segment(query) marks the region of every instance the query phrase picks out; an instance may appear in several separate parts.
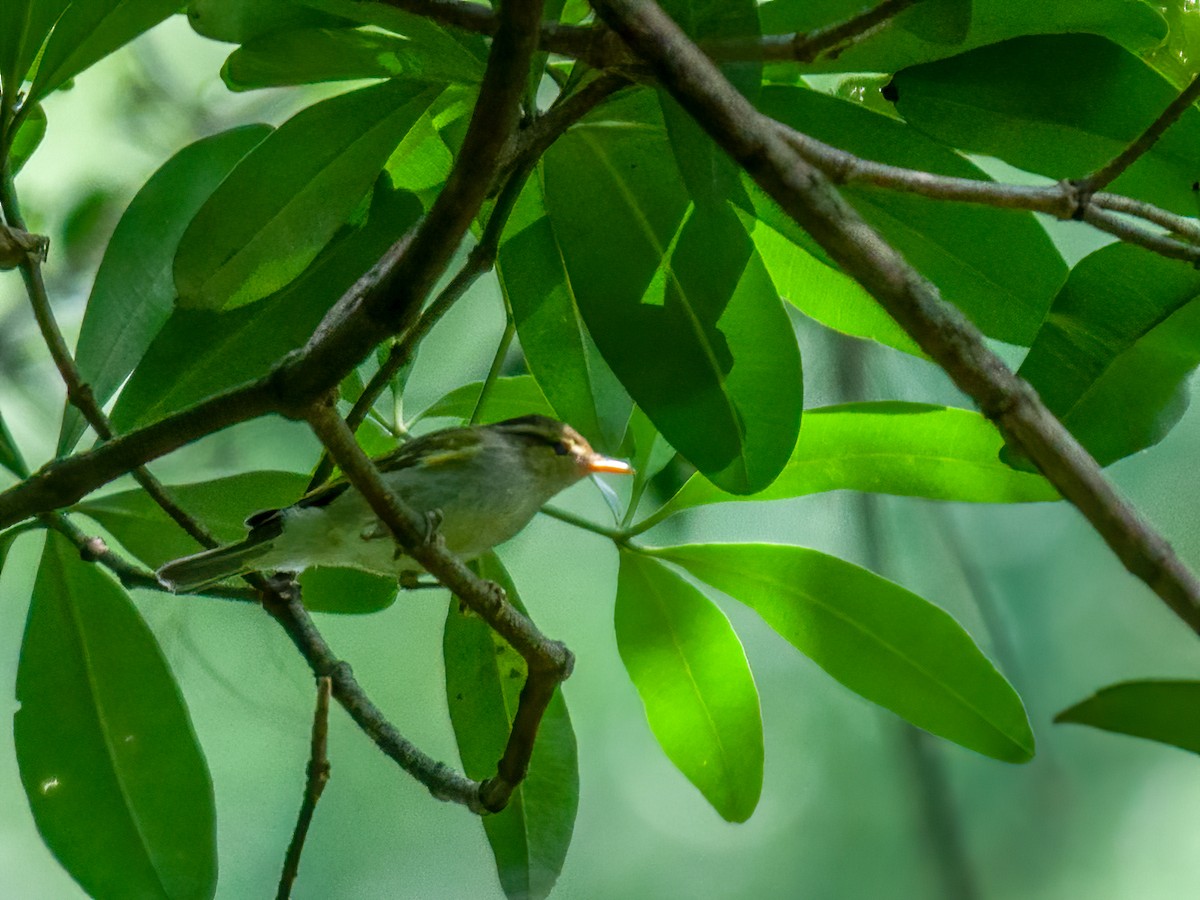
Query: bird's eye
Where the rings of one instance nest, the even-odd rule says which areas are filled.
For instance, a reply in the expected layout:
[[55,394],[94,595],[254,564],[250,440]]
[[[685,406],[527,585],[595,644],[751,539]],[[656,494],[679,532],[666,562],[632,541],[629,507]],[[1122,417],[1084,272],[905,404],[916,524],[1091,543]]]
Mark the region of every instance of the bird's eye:
[[571,452],[564,441],[559,441],[553,444],[553,448],[556,454],[556,455],[563,456],[567,455]]

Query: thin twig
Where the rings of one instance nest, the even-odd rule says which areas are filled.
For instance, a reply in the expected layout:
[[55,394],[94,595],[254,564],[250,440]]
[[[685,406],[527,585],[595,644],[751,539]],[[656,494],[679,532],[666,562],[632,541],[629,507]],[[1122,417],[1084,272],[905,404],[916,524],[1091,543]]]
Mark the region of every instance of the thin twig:
[[510,313],[506,319],[506,324],[496,348],[491,365],[482,385],[473,410],[469,420],[469,424],[476,424],[481,417],[483,408],[490,393],[499,376],[516,333],[515,323]]
[[317,697],[310,742],[310,756],[306,769],[306,782],[298,817],[286,855],[277,893],[277,900],[287,900],[291,895],[291,890],[297,876],[306,838],[314,815],[316,806],[330,777],[331,765],[328,758],[327,749],[329,703],[332,690],[332,679],[326,675],[317,678]]
[[1167,129],[1200,97],[1200,75],[1197,75],[1187,87],[1172,101],[1146,130],[1106,164],[1074,183],[1084,194],[1091,194],[1109,185],[1153,146]]
[[741,60],[815,62],[823,53],[842,50],[847,46],[870,36],[901,13],[922,0],[884,0],[875,6],[867,8],[845,20],[803,32],[738,39],[730,38],[700,42],[699,46],[710,58],[721,62]]
[[1125,566],[1150,586],[1173,611],[1200,635],[1200,583],[1164,540],[1114,489],[1087,451],[1045,407],[1031,387],[1011,372],[987,346],[977,329],[870,227],[821,175],[781,136],[774,123],[757,112],[665,13],[651,0],[594,0],[598,12],[652,68],[663,85],[730,156],[828,253],[841,269],[858,281],[997,426],[1008,441],[1032,460],[1052,484],[1083,513]]

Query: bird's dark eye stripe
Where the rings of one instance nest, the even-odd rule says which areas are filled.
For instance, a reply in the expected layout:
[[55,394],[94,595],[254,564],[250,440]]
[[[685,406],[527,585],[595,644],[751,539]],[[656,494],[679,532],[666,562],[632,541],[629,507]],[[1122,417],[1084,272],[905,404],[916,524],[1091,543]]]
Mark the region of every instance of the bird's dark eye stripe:
[[558,441],[553,444],[553,446],[555,453],[560,456],[568,455],[570,451],[565,442],[566,441]]

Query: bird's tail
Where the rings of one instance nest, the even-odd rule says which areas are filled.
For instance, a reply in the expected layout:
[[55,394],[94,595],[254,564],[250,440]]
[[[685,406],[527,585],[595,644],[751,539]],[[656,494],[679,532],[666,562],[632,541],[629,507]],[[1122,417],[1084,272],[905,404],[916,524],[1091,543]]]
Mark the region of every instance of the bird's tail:
[[222,580],[251,572],[260,566],[255,564],[273,547],[271,541],[252,535],[240,543],[211,549],[166,563],[155,572],[159,582],[174,593],[190,593]]

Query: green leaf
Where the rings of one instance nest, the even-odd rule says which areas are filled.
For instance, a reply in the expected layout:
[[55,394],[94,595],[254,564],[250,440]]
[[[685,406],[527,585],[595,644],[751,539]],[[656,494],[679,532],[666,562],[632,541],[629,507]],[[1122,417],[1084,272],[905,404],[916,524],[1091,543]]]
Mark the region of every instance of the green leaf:
[[38,64],[29,95],[34,98],[43,98],[86,69],[178,11],[180,6],[179,0],[73,0],[56,24]]
[[14,738],[22,782],[38,829],[55,856],[88,893],[100,897],[210,898],[214,895],[216,880],[215,815],[212,784],[181,695],[153,636],[122,589],[95,566],[84,563],[67,539],[49,531],[33,593],[17,676],[17,697],[20,707],[14,718]]
[[459,68],[465,73],[480,72],[487,58],[488,45],[482,35],[446,29],[427,18],[407,12],[388,2],[373,2],[369,0],[301,0],[305,5],[359,24],[375,26],[409,38],[420,45],[424,51],[439,58],[447,68]]
[[0,80],[14,103],[21,84],[26,78],[46,38],[71,0],[5,0],[0,6]]
[[29,471],[18,446],[9,431],[2,414],[0,414],[0,466],[22,479],[28,477]]
[[179,411],[207,397],[262,375],[286,353],[304,345],[331,306],[369,269],[421,214],[421,206],[413,195],[389,190],[385,178],[376,189],[365,225],[343,229],[297,279],[261,303],[223,312],[176,308],[149,347],[119,397],[111,416],[114,428],[124,432]]
[[772,628],[846,687],[926,730],[988,756],[1009,762],[1025,762],[1034,755],[1034,740],[1019,696],[957,623],[943,610],[892,582],[835,557],[802,547],[761,544],[710,544],[660,548],[649,552],[681,565],[698,578],[756,610]]
[[694,587],[656,561],[622,549],[615,612],[617,644],[623,663],[642,699],[652,731],[669,758],[727,821],[742,822],[753,813],[761,792],[763,769],[763,743],[758,694],[742,646],[723,612]]
[[681,510],[712,503],[787,499],[833,490],[852,490],[949,501],[1004,503],[1048,501],[1059,499],[1056,491],[1042,476],[1013,470],[998,458],[1004,441],[991,423],[978,412],[926,404],[887,401],[844,404],[807,410],[800,438],[783,473],[767,490],[745,497],[724,492],[694,475],[668,503],[638,527],[642,531]]
[[288,284],[308,266],[361,202],[398,143],[435,98],[439,89],[394,80],[331,98],[297,113],[249,153],[234,169],[198,212],[180,240],[174,271],[180,306],[219,310],[241,306],[260,299]]
[[9,162],[14,176],[18,173],[40,144],[45,134],[47,123],[45,112],[40,104],[35,103],[26,117],[16,134],[9,152]]
[[675,448],[715,482],[736,493],[750,493],[767,485],[779,473],[795,440],[802,401],[800,359],[791,325],[765,270],[734,211],[726,204],[692,205],[673,161],[660,152],[666,135],[652,95],[644,91],[606,105],[560,138],[544,158],[546,203],[576,301],[598,347],[631,396]]
[[1077,263],[1018,372],[1036,389],[1047,406],[1103,466],[1159,442],[1178,421],[1188,404],[1187,377],[1200,362],[1200,272],[1128,244],[1110,244]]
[[[1025,34],[1090,33],[1103,35],[1134,52],[1152,51],[1167,35],[1167,23],[1157,9],[1139,0],[1093,0],[1047,3],[1042,0],[972,0],[968,30],[958,47],[937,37],[950,37],[944,10],[938,6],[951,0],[924,1],[866,40],[843,46],[837,54],[827,54],[807,69],[811,71],[844,72],[894,72],[911,65],[943,58],[959,50],[989,45]],[[764,33],[803,32],[857,15],[868,5],[858,0],[773,0],[759,7]],[[795,63],[769,65],[768,73],[788,82],[794,80]],[[948,21],[961,28],[961,13]]]
[[[261,470],[193,484],[171,486],[169,490],[179,503],[225,544],[245,538],[244,520],[255,511],[289,506],[304,494],[308,478],[296,473]],[[98,522],[138,559],[153,569],[172,559],[198,552],[195,542],[174,523],[142,489],[135,489],[84,501],[72,508]],[[398,593],[395,580],[348,569],[307,569],[299,579],[306,608],[316,611],[356,614],[371,613],[390,606]]]
[[799,245],[776,230],[767,219],[755,218],[748,222],[755,245],[779,294],[807,316],[840,333],[871,340],[919,357],[926,357],[919,347],[864,288],[831,264],[812,254],[804,246],[806,235]]
[[924,0],[924,2],[903,12],[894,21],[895,26],[908,32],[921,40],[936,44],[957,45],[966,40],[970,30],[972,15],[972,0]]
[[[897,73],[893,82],[899,111],[910,123],[946,144],[965,151],[996,156],[1017,167],[1058,179],[1080,178],[1109,161],[1147,128],[1179,92],[1172,84],[1136,56],[1105,39],[1089,34],[1023,37]],[[1183,215],[1195,214],[1195,203],[1191,187],[1200,172],[1200,110],[1191,107],[1107,189],[1141,199]]]
[[[494,858],[505,896],[533,900],[547,897],[561,871],[571,838],[578,805],[579,788],[576,740],[562,692],[555,691],[538,730],[528,775],[502,812],[481,818]],[[443,647],[448,707],[465,773],[476,781],[492,777],[504,752],[528,669],[524,660],[479,618],[460,612],[457,599],[451,597],[445,626]],[[513,583],[497,557],[491,552],[474,563],[479,576],[499,584],[517,608],[525,612]]]
[[[480,419],[482,425],[530,414],[538,414],[554,417],[555,412],[550,406],[533,377],[528,375],[497,378],[489,392]],[[436,401],[419,414],[418,419],[446,417],[467,421],[473,413],[484,382],[480,381],[460,386]]]
[[[1033,214],[976,205],[939,203],[913,194],[850,185],[841,189],[844,196],[878,232],[939,288],[945,298],[960,308],[986,334],[1009,343],[1030,344],[1067,272],[1063,259]],[[908,126],[856,104],[800,87],[773,86],[763,89],[760,106],[764,113],[813,137],[868,159],[943,175],[989,182],[984,171]],[[993,252],[998,243],[1007,248],[1005,255]],[[1011,265],[1014,257],[1022,261],[1020,266]]]
[[443,56],[418,41],[386,33],[345,28],[339,29],[314,28],[274,32],[249,42],[233,52],[222,68],[222,78],[231,90],[243,91],[269,87],[346,80],[401,77],[408,81],[436,84],[477,83],[482,76],[483,67],[476,61],[467,66],[452,63]]
[[[213,135],[189,145],[172,157],[148,180],[128,206],[112,236],[98,270],[81,327],[75,358],[99,405],[105,404],[141,359],[173,310],[175,293],[171,269],[179,240],[191,219],[236,163],[271,131],[266,125],[250,125]],[[84,432],[85,421],[75,406],[66,404],[57,450],[59,456],[69,453]]]
[[1120,683],[1105,687],[1092,696],[1059,713],[1053,720],[1057,723],[1075,723],[1164,743],[1200,754],[1200,717],[1195,713],[1200,706],[1200,681],[1147,680]]
[[560,419],[569,422],[599,449],[610,450],[615,448],[632,403],[595,346],[584,322],[551,220],[545,215],[543,195],[539,177],[529,179],[508,226],[513,232],[500,247],[496,267],[501,287],[511,307],[525,360]]
[[188,20],[196,33],[214,40],[237,43],[245,43],[267,34],[294,29],[324,27],[337,27],[346,23],[344,19],[312,8],[295,0],[256,0],[250,4],[242,0],[192,0],[187,9]]
[[25,532],[34,530],[40,526],[27,522],[12,527],[4,531],[0,531],[0,572],[3,572],[7,556],[16,540]]

